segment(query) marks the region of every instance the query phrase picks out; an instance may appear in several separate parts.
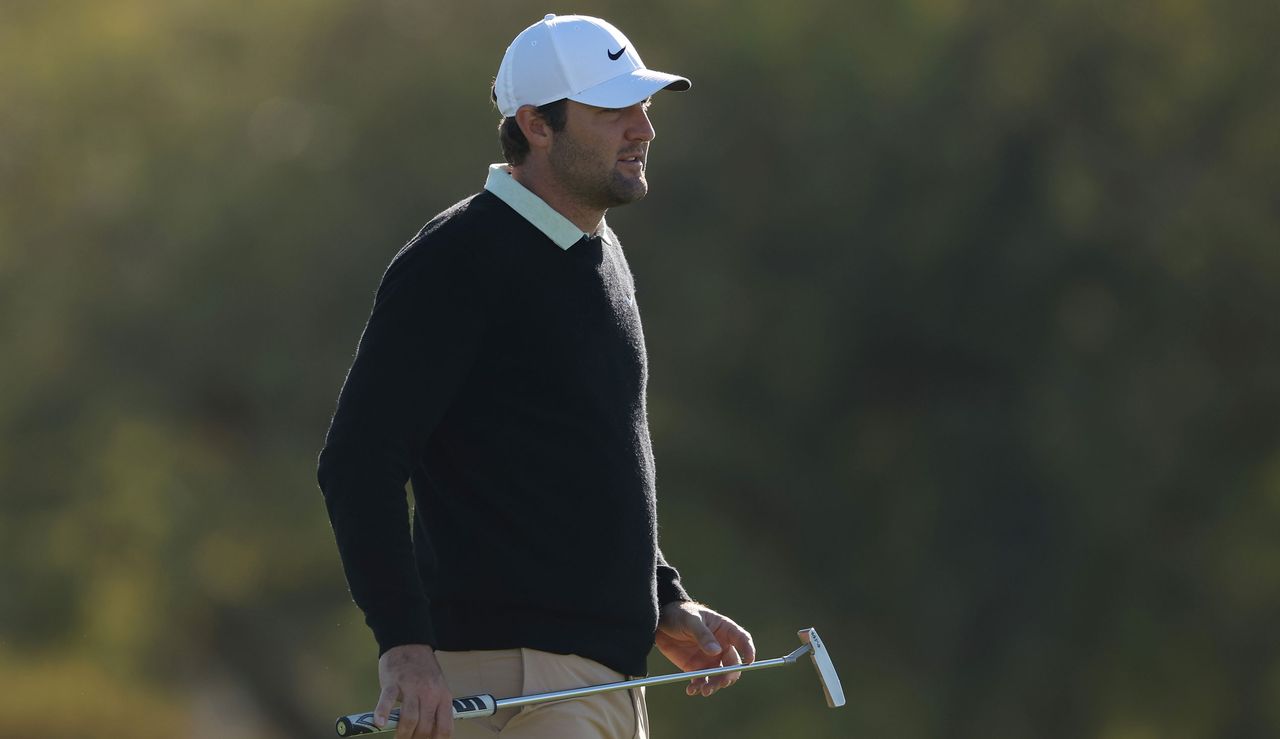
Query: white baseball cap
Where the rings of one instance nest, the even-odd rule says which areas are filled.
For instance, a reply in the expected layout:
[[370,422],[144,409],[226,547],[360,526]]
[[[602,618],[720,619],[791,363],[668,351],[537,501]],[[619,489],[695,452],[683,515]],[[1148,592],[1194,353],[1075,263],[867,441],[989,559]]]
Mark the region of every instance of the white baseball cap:
[[642,101],[661,89],[686,90],[692,85],[687,78],[646,69],[634,47],[619,30],[604,20],[588,16],[547,14],[542,20],[523,30],[506,50],[495,81],[494,92],[499,110],[503,116],[510,117],[523,105],[539,106],[564,98],[599,107],[622,108]]

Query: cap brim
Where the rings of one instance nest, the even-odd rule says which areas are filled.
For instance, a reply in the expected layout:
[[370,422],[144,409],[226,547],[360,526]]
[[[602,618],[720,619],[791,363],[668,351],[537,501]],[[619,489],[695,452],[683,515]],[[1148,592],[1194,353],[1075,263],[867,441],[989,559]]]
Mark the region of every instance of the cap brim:
[[624,108],[643,101],[662,89],[685,91],[691,87],[691,83],[687,78],[647,69],[637,69],[610,79],[587,89],[577,94],[568,96],[570,100],[589,105],[606,108]]

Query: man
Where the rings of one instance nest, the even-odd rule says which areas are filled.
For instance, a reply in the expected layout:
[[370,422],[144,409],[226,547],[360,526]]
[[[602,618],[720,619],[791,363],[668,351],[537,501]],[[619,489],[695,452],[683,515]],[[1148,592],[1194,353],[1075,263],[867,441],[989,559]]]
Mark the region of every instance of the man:
[[[687,90],[688,79],[646,69],[634,47],[616,28],[597,18],[549,15],[517,36],[502,59],[492,95],[504,117],[499,133],[508,165],[491,165],[484,191],[439,214],[394,258],[383,278],[321,454],[318,474],[352,593],[378,643],[381,691],[374,723],[383,726],[395,701],[402,703],[398,739],[458,736],[627,739],[648,736],[642,689],[519,709],[452,725],[452,696],[486,692],[502,698],[644,675],[646,655],[655,644],[682,671],[754,660],[751,636],[733,621],[691,600],[657,546],[653,459],[645,412],[646,358],[630,271],[616,236],[603,220],[607,209],[646,195],[645,161],[654,133],[647,114],[650,97],[661,89]],[[687,693],[708,695],[738,679],[738,674],[692,681]],[[404,486],[411,479],[415,503],[410,536]]]

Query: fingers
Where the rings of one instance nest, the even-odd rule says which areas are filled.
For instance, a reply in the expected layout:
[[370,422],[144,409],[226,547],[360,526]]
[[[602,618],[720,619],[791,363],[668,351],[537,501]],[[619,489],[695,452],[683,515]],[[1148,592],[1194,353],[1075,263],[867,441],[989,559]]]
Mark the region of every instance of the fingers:
[[727,642],[737,651],[742,663],[749,664],[755,661],[756,653],[753,641],[750,633],[729,619],[725,619],[725,633],[722,640]]
[[429,701],[425,700],[418,702],[417,710],[418,723],[415,732],[411,735],[413,739],[435,739],[436,719],[436,713],[433,706]]
[[[710,676],[706,685],[702,692],[706,696],[712,695],[719,690],[734,684],[741,676],[741,672],[733,672],[720,675]],[[721,661],[722,666],[739,665],[742,661],[735,648],[731,646],[725,650]]]
[[453,736],[454,720],[451,700],[441,700],[436,707],[435,726],[435,739],[449,739]]
[[697,641],[702,651],[709,656],[713,656],[721,654],[723,646],[706,622],[706,616],[716,615],[709,609],[699,614],[689,614],[687,630]]
[[[713,685],[717,690],[721,688],[730,686],[737,682],[741,677],[742,673],[738,671],[737,671],[718,676],[716,681],[713,681]],[[738,652],[735,647],[731,646],[725,650],[725,658],[721,661],[725,666],[742,664],[742,660]]]
[[[740,679],[742,672],[734,672],[691,679],[690,684],[686,686],[686,694],[690,696],[701,695],[705,697],[709,697],[719,690],[732,685]],[[723,651],[719,666],[742,665],[742,660],[736,649],[731,646]]]
[[754,644],[750,633],[744,629],[731,619],[708,609],[705,615],[711,629],[722,646],[736,649],[743,662],[748,664],[754,662],[756,655]]
[[416,730],[418,722],[418,703],[415,697],[406,696],[401,702],[400,717],[395,734],[396,739],[412,739]]
[[397,730],[396,739],[449,739],[453,736],[454,724],[451,695],[428,694],[421,697],[411,697],[402,702],[401,711],[401,721]]
[[393,686],[389,686],[380,692],[379,700],[374,711],[374,724],[381,729],[387,722],[390,712],[399,696],[399,691]]
[[[693,678],[690,683],[686,688],[686,694],[689,696],[694,696],[703,692],[708,683],[708,677],[699,677],[697,678]],[[705,693],[704,695],[709,695],[709,693]]]

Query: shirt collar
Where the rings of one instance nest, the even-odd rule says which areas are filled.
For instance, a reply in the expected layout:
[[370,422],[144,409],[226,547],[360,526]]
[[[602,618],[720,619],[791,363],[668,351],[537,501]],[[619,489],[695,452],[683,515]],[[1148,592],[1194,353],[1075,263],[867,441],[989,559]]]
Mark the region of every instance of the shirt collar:
[[[566,251],[585,236],[589,236],[531,191],[515,180],[511,175],[509,166],[502,163],[489,165],[488,175],[484,188],[504,202],[543,233],[561,248]],[[606,231],[602,222],[601,231]]]

